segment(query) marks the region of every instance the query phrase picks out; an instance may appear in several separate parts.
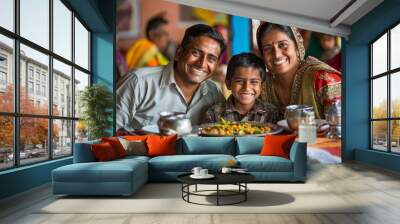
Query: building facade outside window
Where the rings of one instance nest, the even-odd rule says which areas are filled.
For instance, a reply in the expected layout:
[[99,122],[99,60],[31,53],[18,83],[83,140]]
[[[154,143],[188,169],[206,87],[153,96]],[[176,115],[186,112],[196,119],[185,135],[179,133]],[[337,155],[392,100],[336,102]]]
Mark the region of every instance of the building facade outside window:
[[389,29],[370,44],[371,60],[370,88],[371,102],[371,113],[370,117],[371,131],[371,149],[376,150],[394,153],[400,153],[400,93],[399,89],[400,83],[400,24],[397,24]]
[[8,63],[7,56],[4,54],[0,54],[0,92],[2,92],[6,91],[7,81],[8,77],[7,76],[7,68]]
[[[11,4],[5,8],[15,8],[8,14],[12,17],[21,16],[17,18],[10,18],[20,20],[19,26],[10,30],[8,26],[0,25],[0,122],[3,126],[0,130],[0,170],[16,168],[20,166],[72,155],[74,142],[87,140],[85,125],[80,124],[77,129],[79,117],[71,106],[79,102],[79,92],[91,83],[82,81],[81,75],[90,80],[90,34],[86,25],[80,20],[71,7],[61,0],[37,0],[35,1],[19,1],[19,7],[12,1],[6,1],[0,4]],[[19,98],[15,99],[15,91],[19,91]],[[77,55],[76,44],[79,43],[79,55]],[[79,86],[83,88],[67,88],[70,86]],[[79,71],[79,78],[74,77]],[[17,45],[20,52],[15,51]],[[53,47],[48,44],[52,41]],[[16,77],[19,82],[14,82]],[[15,10],[20,13],[14,14]],[[15,111],[16,107],[20,111]]]

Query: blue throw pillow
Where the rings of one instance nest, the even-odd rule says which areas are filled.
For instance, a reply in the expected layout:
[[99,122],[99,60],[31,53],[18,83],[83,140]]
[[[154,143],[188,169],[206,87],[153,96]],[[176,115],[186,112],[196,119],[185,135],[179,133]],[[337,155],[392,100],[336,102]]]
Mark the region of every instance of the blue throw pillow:
[[264,138],[265,137],[238,137],[236,138],[237,146],[236,151],[236,155],[253,154],[259,154],[263,146]]
[[183,137],[180,147],[177,147],[177,154],[186,154],[190,155],[203,154],[218,154],[235,155],[235,139],[232,137],[207,137],[193,136]]

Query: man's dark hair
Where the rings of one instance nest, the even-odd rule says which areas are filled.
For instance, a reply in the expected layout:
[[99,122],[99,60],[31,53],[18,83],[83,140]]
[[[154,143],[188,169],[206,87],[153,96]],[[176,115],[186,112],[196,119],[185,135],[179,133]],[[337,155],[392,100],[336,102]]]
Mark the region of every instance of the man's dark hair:
[[266,23],[261,24],[258,29],[256,34],[257,44],[261,55],[263,55],[262,43],[261,43],[263,36],[274,28],[276,28],[280,30],[286,34],[291,40],[293,40],[296,45],[297,43],[293,33],[290,27],[288,26],[278,24],[270,23],[264,22]]
[[213,39],[219,43],[221,51],[219,56],[225,51],[226,46],[223,38],[219,32],[218,32],[213,28],[207,25],[203,24],[196,24],[186,29],[184,36],[181,42],[180,46],[184,49],[196,38],[201,36],[205,36]]
[[165,18],[160,16],[155,16],[157,17],[153,17],[147,22],[146,27],[146,38],[149,39],[150,39],[149,35],[151,31],[158,29],[160,26],[167,25],[168,23],[168,22]]
[[226,81],[231,84],[234,74],[235,70],[239,67],[252,68],[257,69],[259,72],[262,82],[264,82],[266,77],[266,67],[262,59],[260,58],[256,55],[252,53],[239,53],[241,54],[234,55],[230,60],[228,64],[227,70]]

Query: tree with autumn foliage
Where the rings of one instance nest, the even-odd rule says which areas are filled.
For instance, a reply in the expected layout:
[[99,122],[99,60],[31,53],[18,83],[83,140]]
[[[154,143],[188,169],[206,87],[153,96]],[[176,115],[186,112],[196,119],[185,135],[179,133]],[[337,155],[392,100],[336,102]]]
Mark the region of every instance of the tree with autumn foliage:
[[[388,118],[387,104],[387,100],[383,100],[385,101],[381,101],[379,105],[375,107],[373,107],[373,118]],[[387,121],[376,121],[378,122],[374,122],[373,128],[373,132],[376,137],[386,137],[387,133]],[[391,117],[400,117],[400,100],[396,99],[393,99],[391,103],[391,109],[392,109],[391,113]],[[400,137],[400,125],[398,121],[392,121],[393,136],[394,141]]]
[[[13,118],[10,116],[0,116],[0,147],[3,148],[11,148],[12,150],[13,142]],[[0,93],[0,111],[5,112],[13,112],[14,102],[13,91],[13,87],[14,86],[10,85],[6,87],[6,92],[2,93]]]
[[[33,145],[40,144],[44,145],[47,143],[48,135],[48,118],[43,118],[21,117],[20,120],[20,148],[24,149],[26,145]],[[0,147],[5,148],[13,148],[13,116],[0,116]],[[47,115],[48,108],[46,104],[36,105],[30,100],[25,88],[21,87],[20,90],[20,108],[21,114],[34,114]],[[14,105],[14,99],[13,94],[14,90],[13,85],[8,85],[5,92],[0,94],[0,111],[4,112],[8,112],[12,113]],[[55,124],[53,130],[53,138],[56,138],[59,134],[59,129]]]

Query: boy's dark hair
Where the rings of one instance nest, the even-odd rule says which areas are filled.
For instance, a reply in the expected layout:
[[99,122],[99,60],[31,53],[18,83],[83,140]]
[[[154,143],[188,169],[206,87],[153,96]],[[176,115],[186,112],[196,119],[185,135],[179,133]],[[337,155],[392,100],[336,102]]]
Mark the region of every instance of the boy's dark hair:
[[154,16],[156,17],[153,17],[147,22],[146,27],[146,38],[149,39],[150,39],[149,35],[151,31],[158,29],[159,27],[163,25],[167,25],[168,23],[168,22],[164,17],[158,16]]
[[258,70],[261,77],[262,82],[264,82],[266,77],[266,67],[262,59],[260,58],[256,55],[252,53],[239,53],[241,54],[234,55],[229,61],[227,69],[226,82],[231,83],[236,68],[240,67],[253,68]]
[[225,50],[226,46],[223,38],[219,32],[218,32],[213,28],[207,25],[203,24],[196,24],[186,29],[185,33],[180,45],[184,50],[196,37],[205,36],[213,39],[219,43],[221,51],[219,57]]
[[258,48],[260,52],[260,55],[263,55],[262,43],[261,43],[263,36],[274,28],[276,28],[280,30],[286,34],[296,45],[297,43],[293,33],[290,27],[288,26],[277,24],[265,22],[258,27],[256,35],[257,42]]

